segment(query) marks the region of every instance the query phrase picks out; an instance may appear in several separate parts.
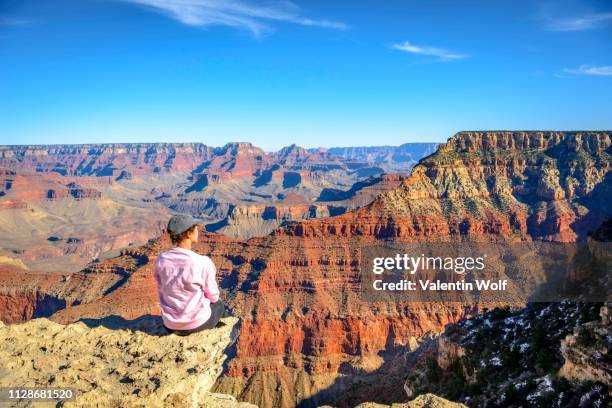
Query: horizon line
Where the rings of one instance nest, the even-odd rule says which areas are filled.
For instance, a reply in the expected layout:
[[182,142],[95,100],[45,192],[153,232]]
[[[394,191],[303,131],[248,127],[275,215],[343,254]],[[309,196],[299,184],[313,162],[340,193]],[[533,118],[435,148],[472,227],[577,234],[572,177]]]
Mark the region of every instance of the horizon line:
[[596,130],[590,129],[557,130],[547,129],[523,129],[519,130],[499,129],[477,129],[473,130],[464,130],[456,132],[451,136],[441,141],[430,141],[408,142],[398,144],[346,145],[342,146],[338,145],[334,146],[318,146],[308,147],[295,143],[285,145],[276,150],[267,150],[247,141],[230,141],[222,145],[215,146],[207,144],[203,142],[185,141],[181,142],[103,142],[81,143],[54,143],[32,144],[0,144],[0,149],[6,150],[7,148],[26,147],[81,146],[108,146],[131,145],[200,145],[216,149],[225,147],[230,145],[247,144],[260,149],[267,153],[272,153],[277,152],[285,148],[293,146],[299,147],[307,150],[345,148],[391,147],[397,147],[408,144],[412,145],[425,144],[441,144],[447,142],[452,138],[462,133],[492,133],[501,132],[524,133],[536,133],[540,132],[559,133],[595,133],[599,132],[608,133],[612,133],[612,129],[600,129]]

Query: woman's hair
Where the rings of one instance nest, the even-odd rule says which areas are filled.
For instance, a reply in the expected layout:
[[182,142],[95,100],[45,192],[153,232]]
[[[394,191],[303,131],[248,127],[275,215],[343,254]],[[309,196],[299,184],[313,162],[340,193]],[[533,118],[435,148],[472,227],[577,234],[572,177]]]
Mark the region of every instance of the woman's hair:
[[185,231],[179,234],[175,234],[170,232],[170,238],[173,244],[175,244],[175,245],[188,238],[188,235],[192,233],[197,226],[198,225],[193,225],[192,227]]

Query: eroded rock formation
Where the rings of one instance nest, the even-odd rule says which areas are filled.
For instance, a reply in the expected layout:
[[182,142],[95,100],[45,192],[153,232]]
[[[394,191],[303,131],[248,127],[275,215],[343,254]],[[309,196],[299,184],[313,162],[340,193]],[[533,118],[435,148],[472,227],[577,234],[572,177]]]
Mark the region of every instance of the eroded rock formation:
[[600,310],[601,320],[586,323],[578,327],[561,342],[560,349],[564,362],[559,372],[560,376],[575,382],[591,381],[605,384],[608,387],[612,388],[612,367],[610,361],[610,353],[612,346],[612,325],[610,321],[611,303],[605,303]]
[[[392,188],[391,184],[381,179],[382,168],[372,162],[347,159],[324,152],[310,151],[294,145],[269,153],[249,143],[232,143],[216,148],[197,143],[154,144],[117,144],[38,146],[0,146],[0,256],[18,259],[33,270],[78,270],[94,258],[115,256],[122,247],[140,245],[149,239],[158,236],[171,213],[189,213],[204,220],[212,230],[242,238],[266,234],[286,221],[339,214],[347,209],[366,204],[373,199],[373,189]],[[344,195],[333,202],[319,203],[318,199],[324,193],[329,199],[330,193]],[[396,158],[406,171],[419,156],[415,154],[410,161],[402,162],[404,155]],[[350,189],[353,184],[367,179],[367,188]],[[301,202],[295,203],[295,197],[300,197]]]
[[211,388],[222,370],[223,364],[227,357],[226,350],[235,339],[238,319],[234,318],[223,319],[225,326],[184,337],[167,334],[158,317],[144,316],[135,321],[109,318],[98,321],[86,321],[64,326],[45,319],[35,319],[23,324],[6,326],[0,321],[0,360],[2,364],[0,379],[0,387],[66,387],[73,388],[76,398],[70,406],[83,407],[176,407],[247,408],[255,406],[242,402],[237,402],[234,397],[212,392]]

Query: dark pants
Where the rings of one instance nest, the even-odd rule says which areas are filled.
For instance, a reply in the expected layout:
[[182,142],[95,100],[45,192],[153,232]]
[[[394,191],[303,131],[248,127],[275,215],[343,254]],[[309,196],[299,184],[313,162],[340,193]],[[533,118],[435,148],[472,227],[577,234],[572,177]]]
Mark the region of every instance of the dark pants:
[[179,335],[184,336],[189,334],[216,327],[222,317],[223,318],[225,315],[225,309],[224,304],[220,299],[216,302],[210,304],[211,310],[211,316],[205,323],[198,327],[193,329],[185,330],[180,330],[166,329],[170,332]]

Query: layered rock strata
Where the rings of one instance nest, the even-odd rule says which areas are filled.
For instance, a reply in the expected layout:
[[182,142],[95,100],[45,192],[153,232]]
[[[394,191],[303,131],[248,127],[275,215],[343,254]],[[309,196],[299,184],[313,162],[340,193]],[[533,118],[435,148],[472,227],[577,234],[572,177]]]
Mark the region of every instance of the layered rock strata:
[[[381,404],[407,400],[402,386],[408,361],[407,354],[428,333],[440,333],[447,325],[476,314],[481,306],[469,299],[461,303],[369,302],[360,293],[360,256],[363,246],[382,243],[447,242],[471,239],[484,242],[571,241],[581,240],[603,220],[610,217],[610,134],[603,132],[461,132],[449,140],[435,154],[423,160],[397,188],[379,195],[371,204],[335,217],[297,222],[274,231],[271,235],[244,241],[213,234],[204,234],[194,250],[213,257],[225,297],[235,313],[243,319],[233,358],[214,389],[263,406],[315,406],[332,402],[349,407],[376,397]],[[70,306],[54,314],[52,319],[63,322],[118,314],[128,319],[156,311],[157,301],[151,273],[154,257],[170,245],[166,236],[145,246],[126,252],[82,275],[83,282],[59,290]]]

